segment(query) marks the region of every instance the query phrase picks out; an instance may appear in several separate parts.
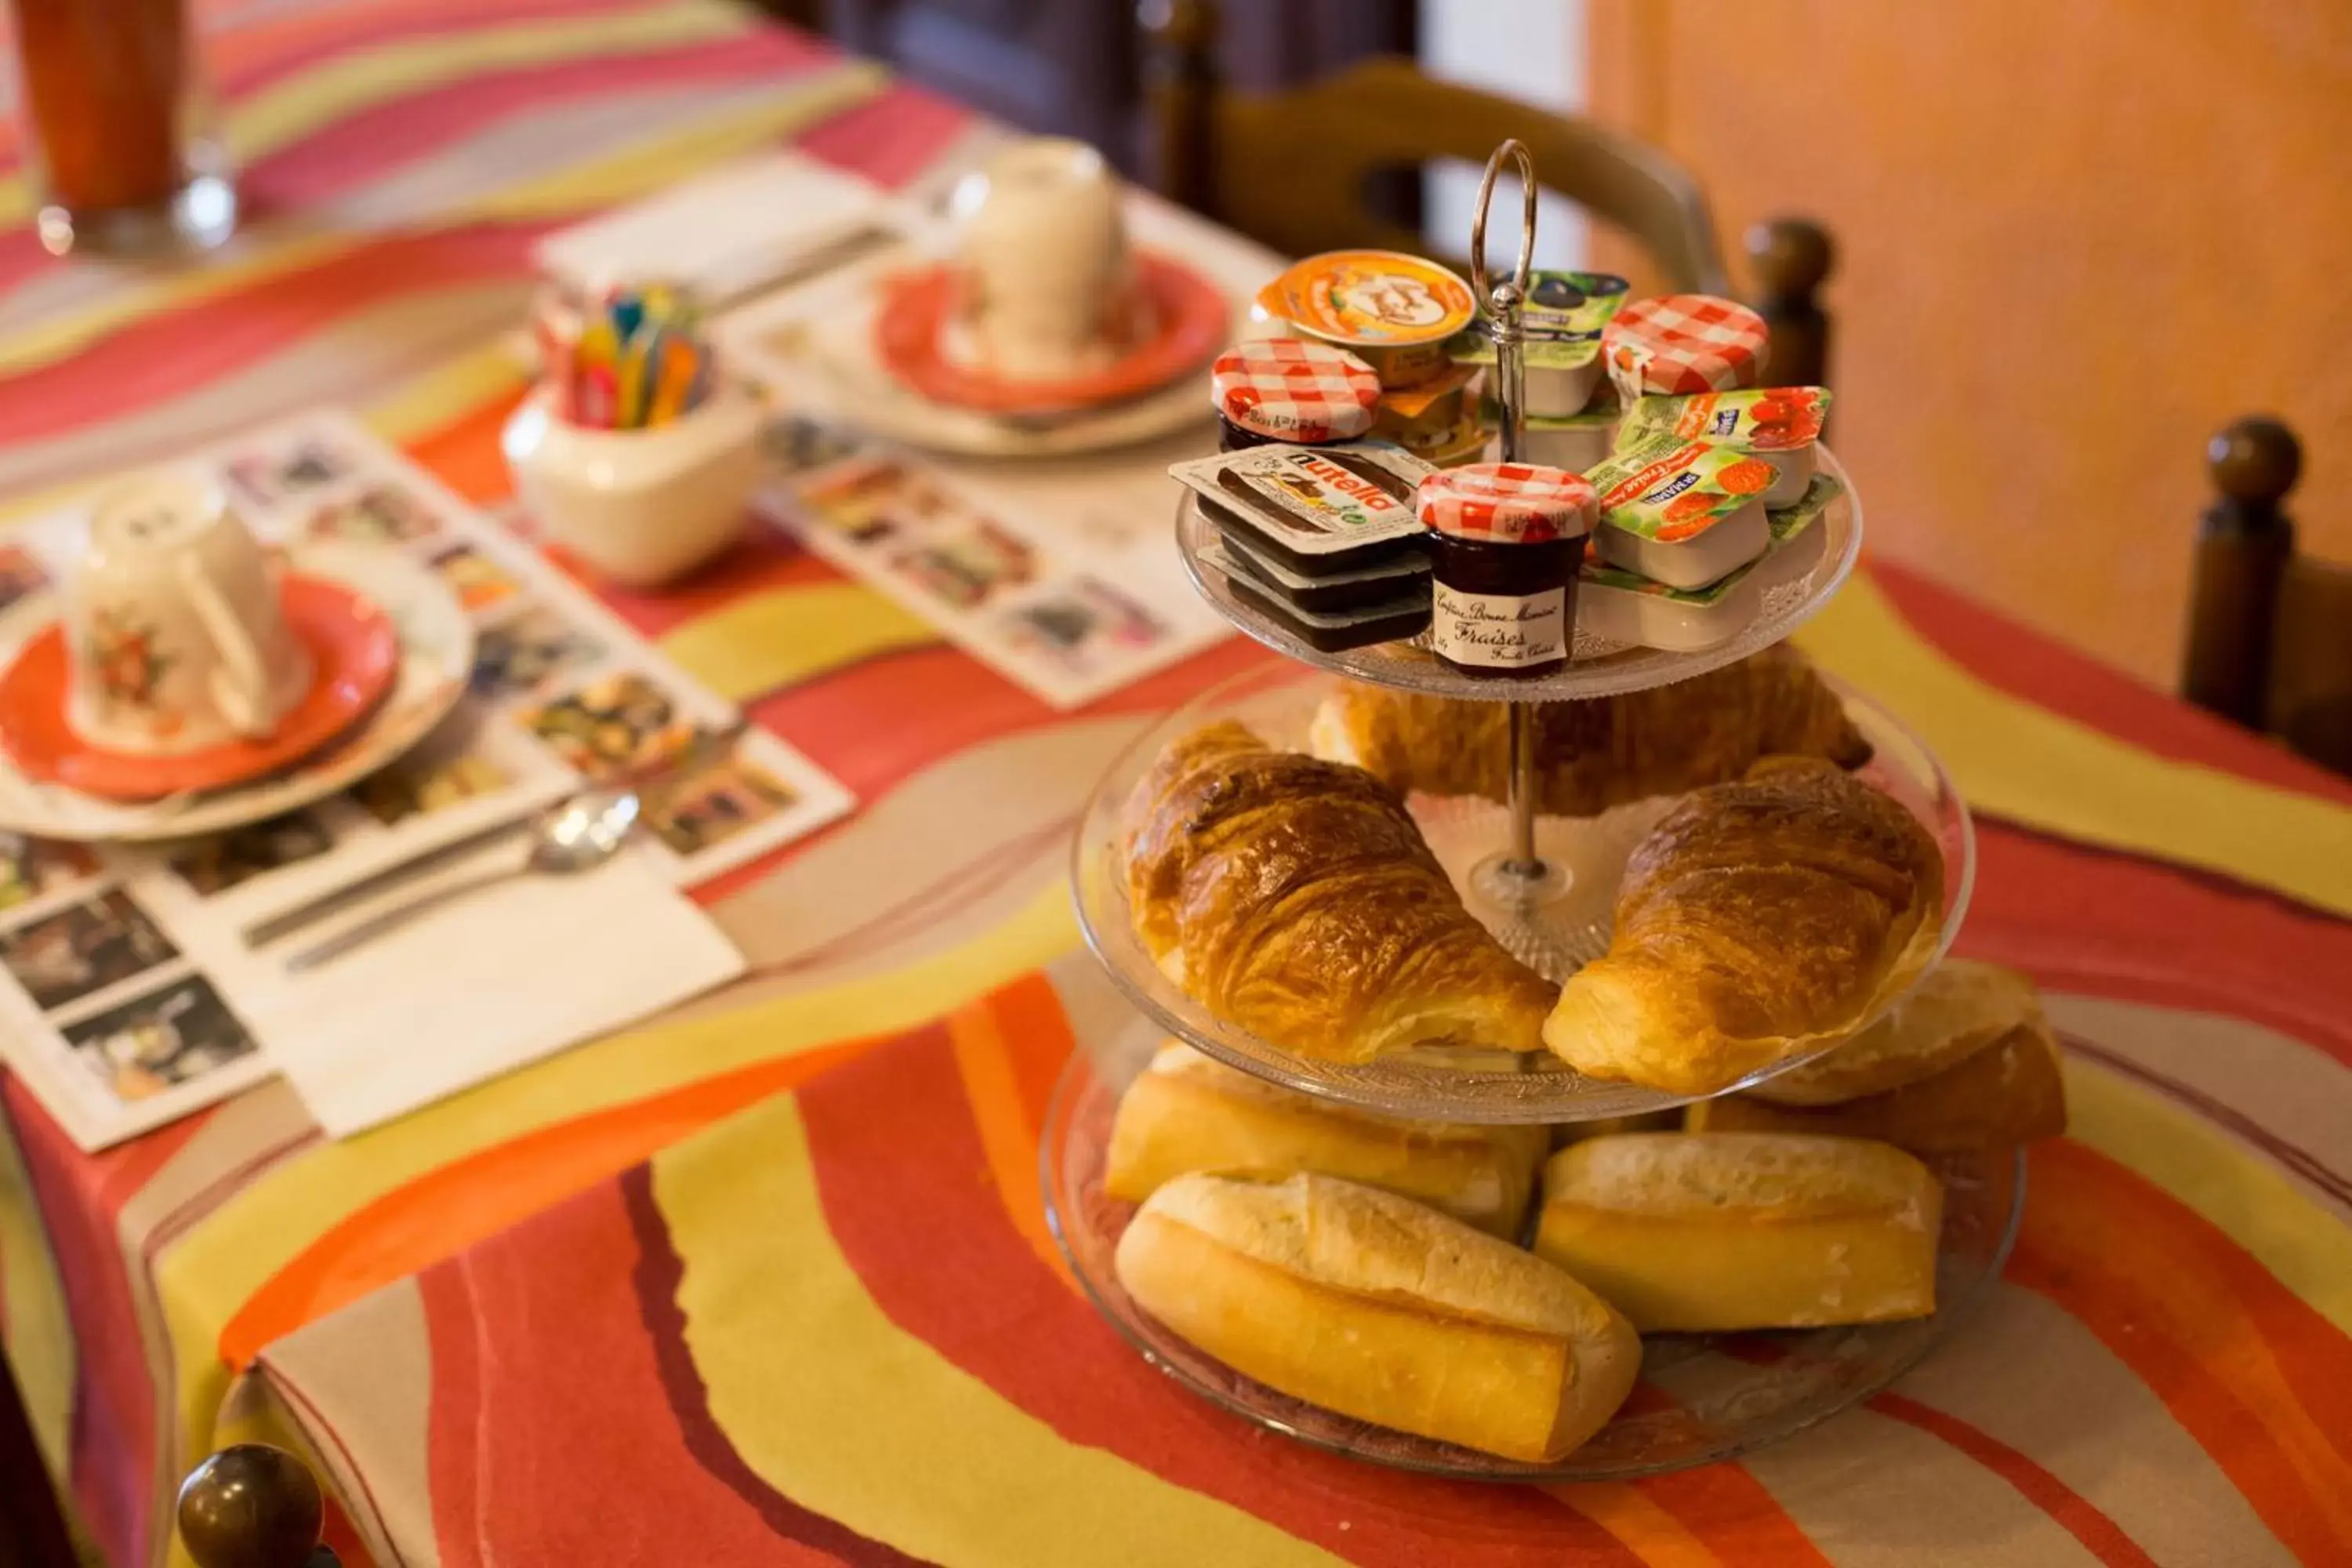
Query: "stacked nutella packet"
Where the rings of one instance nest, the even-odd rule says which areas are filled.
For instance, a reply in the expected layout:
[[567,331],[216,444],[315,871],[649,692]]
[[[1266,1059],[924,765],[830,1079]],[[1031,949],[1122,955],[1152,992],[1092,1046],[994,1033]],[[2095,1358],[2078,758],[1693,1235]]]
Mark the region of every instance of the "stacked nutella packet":
[[1697,651],[1734,638],[1760,613],[1767,591],[1807,575],[1822,557],[1826,533],[1813,525],[1843,489],[1832,477],[1815,474],[1815,448],[1831,396],[1823,387],[1757,388],[1769,341],[1765,323],[1752,310],[1727,300],[1686,293],[1627,303],[1602,330],[1600,354],[1619,407],[1612,453],[1584,471],[1598,491],[1601,514],[1582,574],[1584,626],[1598,638],[1675,651]]

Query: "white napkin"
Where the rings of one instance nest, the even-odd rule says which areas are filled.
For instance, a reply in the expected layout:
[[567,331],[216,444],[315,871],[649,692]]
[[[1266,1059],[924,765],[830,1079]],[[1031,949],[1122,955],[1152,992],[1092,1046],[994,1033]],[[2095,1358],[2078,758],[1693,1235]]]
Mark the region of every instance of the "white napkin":
[[610,1033],[741,974],[745,963],[725,937],[646,855],[633,850],[588,873],[522,876],[467,895],[298,976],[285,972],[284,958],[421,889],[521,860],[526,845],[504,842],[253,953],[233,940],[205,942],[204,967],[327,1132],[347,1137],[584,1040]]
[[728,167],[542,237],[532,252],[537,268],[572,293],[587,298],[617,282],[658,279],[683,285],[709,306],[749,294],[864,232],[886,229],[898,222],[899,207],[879,186],[798,153],[786,151]]

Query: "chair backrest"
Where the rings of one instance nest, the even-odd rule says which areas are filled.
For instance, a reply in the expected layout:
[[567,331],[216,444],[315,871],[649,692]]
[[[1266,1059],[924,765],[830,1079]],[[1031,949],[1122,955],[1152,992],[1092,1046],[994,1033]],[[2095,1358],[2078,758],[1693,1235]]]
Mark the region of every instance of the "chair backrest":
[[181,1540],[198,1568],[336,1568],[337,1556],[320,1542],[325,1504],[317,1482],[298,1457],[268,1445],[247,1444],[227,1447],[209,1457],[186,1477],[178,1495],[176,1513]]
[[[1374,57],[1305,87],[1265,94],[1226,93],[1217,78],[1214,0],[1146,0],[1147,178],[1161,193],[1287,255],[1359,247],[1423,252],[1427,242],[1418,230],[1377,208],[1373,193],[1382,179],[1447,158],[1479,167],[1500,141],[1514,136],[1528,146],[1543,184],[1622,230],[1643,247],[1673,289],[1730,293],[1709,206],[1695,177],[1662,152],[1586,120],[1550,113],[1507,98],[1432,78],[1403,58]],[[1775,331],[1769,381],[1784,385],[1822,380],[1829,332],[1815,293],[1833,257],[1826,234],[1811,223],[1779,219],[1752,229],[1748,240],[1763,288],[1759,305]]]
[[2302,472],[2301,448],[2293,433],[2276,419],[2256,416],[2239,421],[2210,437],[2207,466],[2220,496],[2202,516],[2198,534],[2180,689],[2190,700],[2247,726],[2275,734],[2295,750],[2339,772],[2352,773],[2352,571],[2295,554],[2293,525],[2282,505]]

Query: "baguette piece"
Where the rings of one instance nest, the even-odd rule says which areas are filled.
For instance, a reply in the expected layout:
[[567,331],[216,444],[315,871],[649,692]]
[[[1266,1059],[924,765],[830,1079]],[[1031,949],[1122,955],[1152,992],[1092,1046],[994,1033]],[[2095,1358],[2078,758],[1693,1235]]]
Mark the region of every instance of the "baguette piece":
[[1632,1390],[1642,1352],[1633,1326],[1591,1289],[1532,1255],[1405,1198],[1328,1176],[1305,1172],[1274,1183],[1195,1173],[1162,1184],[1141,1207],[1116,1248],[1118,1281],[1137,1303],[1180,1336],[1243,1373],[1287,1394],[1369,1422],[1527,1462],[1552,1462],[1603,1426]]
[[1549,1162],[1535,1251],[1598,1290],[1645,1333],[1808,1327],[1907,1319],[1932,1313],[1942,1192],[1933,1174],[1916,1159],[1889,1145],[1863,1140],[1739,1132],[1624,1134],[1573,1143]]
[[1214,1060],[1180,1042],[1162,1045],[1121,1099],[1112,1128],[1104,1185],[1109,1195],[1139,1204],[1176,1175],[1200,1171],[1280,1177],[1305,1170],[1337,1176],[1410,1197],[1507,1240],[1517,1238],[1549,1141],[1547,1130],[1535,1126],[1468,1126],[1373,1116],[1269,1083]]
[[2066,1116],[2063,1074],[2055,1040],[2038,1019],[2016,1026],[1942,1072],[1886,1091],[1824,1106],[1778,1105],[1757,1094],[1734,1095],[1689,1106],[1685,1126],[1691,1131],[1749,1131],[1834,1135],[1880,1140],[1924,1158],[2008,1147],[2065,1131]]
[[2024,974],[1979,961],[1950,958],[1927,973],[1898,1005],[1845,1043],[1757,1087],[1752,1092],[1760,1099],[1795,1106],[1827,1105],[1875,1095],[1937,1076],[2023,1026],[2045,1029],[2035,987]]

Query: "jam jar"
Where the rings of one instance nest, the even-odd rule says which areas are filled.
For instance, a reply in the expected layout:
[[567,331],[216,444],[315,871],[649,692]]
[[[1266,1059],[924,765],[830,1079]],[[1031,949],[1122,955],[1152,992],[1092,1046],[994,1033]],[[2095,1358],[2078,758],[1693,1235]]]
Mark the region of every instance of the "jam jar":
[[1344,350],[1304,340],[1278,338],[1242,342],[1220,354],[1212,366],[1212,392],[1221,427],[1221,450],[1228,452],[1269,444],[1322,446],[1360,439],[1372,428],[1381,389],[1370,366]]
[[1546,676],[1565,668],[1572,654],[1576,590],[1584,542],[1597,520],[1597,494],[1587,479],[1568,470],[1522,463],[1482,463],[1433,472],[1422,480],[1415,496],[1418,513],[1427,531],[1433,582],[1433,616],[1428,646],[1438,659],[1464,675],[1507,679]]

